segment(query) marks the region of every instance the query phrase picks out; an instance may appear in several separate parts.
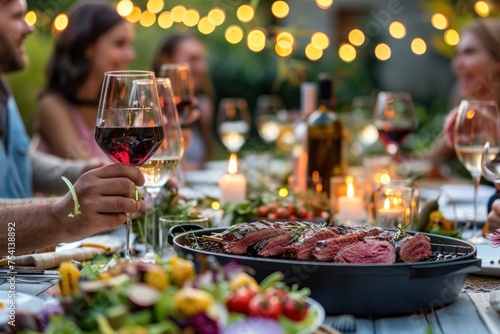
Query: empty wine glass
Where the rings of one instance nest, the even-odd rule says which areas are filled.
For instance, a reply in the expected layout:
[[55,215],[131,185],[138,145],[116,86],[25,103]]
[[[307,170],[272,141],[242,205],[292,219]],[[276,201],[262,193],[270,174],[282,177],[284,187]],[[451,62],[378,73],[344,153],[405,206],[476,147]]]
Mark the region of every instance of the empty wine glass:
[[163,115],[165,133],[165,137],[161,145],[158,149],[140,168],[145,178],[144,188],[151,197],[152,207],[151,223],[148,225],[148,215],[145,214],[144,225],[146,252],[142,260],[149,262],[155,262],[155,254],[160,254],[159,244],[158,227],[156,219],[156,211],[158,194],[172,176],[178,166],[183,154],[184,148],[183,138],[170,82],[169,78],[156,78],[160,105]]
[[278,111],[282,109],[283,104],[281,98],[276,95],[262,95],[258,97],[256,104],[257,104],[256,111],[256,124],[257,130],[261,138],[267,143],[274,143],[278,137],[280,133],[281,126],[280,121],[278,117]]
[[374,112],[374,119],[375,125],[379,132],[379,137],[384,144],[387,153],[394,157],[400,153],[400,147],[402,143],[410,133],[414,130],[415,124],[414,108],[412,98],[410,94],[402,92],[390,92],[379,92]]
[[[161,144],[165,135],[154,73],[147,71],[113,71],[105,73],[100,98],[96,123],[95,138],[98,145],[109,158],[116,163],[121,163],[134,166],[140,166],[151,157]],[[132,258],[130,246],[131,218],[127,212],[126,231],[126,251],[125,256],[130,262]]]
[[[498,107],[495,101],[462,100],[459,106],[456,118],[453,138],[455,151],[460,161],[471,174],[474,182],[473,227],[473,235],[468,241],[475,243],[482,243],[486,241],[478,232],[477,223],[478,190],[482,172],[482,158],[484,147],[486,142],[490,142],[497,143],[497,139],[499,135],[498,126],[498,122],[500,118]],[[491,147],[488,153],[495,153]]]
[[245,142],[249,134],[251,121],[250,115],[248,111],[247,102],[241,98],[226,98],[221,100],[217,117],[217,127],[220,138],[224,146],[232,153],[237,153],[241,148]]
[[166,78],[170,79],[175,104],[179,115],[179,119],[182,126],[186,126],[194,122],[199,118],[200,114],[199,110],[196,107],[194,91],[194,86],[189,65],[185,63],[175,63],[171,64],[162,64],[159,71],[158,77]]

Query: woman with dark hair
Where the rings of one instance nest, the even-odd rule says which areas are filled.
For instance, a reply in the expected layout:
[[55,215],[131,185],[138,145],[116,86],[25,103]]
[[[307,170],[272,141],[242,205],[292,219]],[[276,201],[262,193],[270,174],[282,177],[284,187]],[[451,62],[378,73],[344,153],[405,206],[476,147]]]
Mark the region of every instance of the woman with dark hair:
[[197,121],[188,127],[190,138],[186,138],[187,146],[182,160],[184,169],[190,170],[203,168],[206,161],[210,158],[213,151],[214,144],[213,121],[214,113],[213,109],[214,89],[208,74],[208,70],[205,47],[200,39],[193,35],[187,34],[174,34],[168,36],[159,47],[153,62],[153,67],[158,76],[162,64],[181,63],[185,63],[189,65],[197,101],[197,107],[200,111],[200,115]]
[[69,159],[87,159],[98,156],[103,157],[104,155],[95,142],[94,133],[99,97],[105,71],[122,70],[136,57],[132,45],[134,35],[132,25],[122,18],[111,5],[105,2],[85,1],[76,4],[69,12],[69,22],[67,27],[57,38],[54,51],[47,65],[47,83],[39,98],[36,125],[39,137],[38,149]]

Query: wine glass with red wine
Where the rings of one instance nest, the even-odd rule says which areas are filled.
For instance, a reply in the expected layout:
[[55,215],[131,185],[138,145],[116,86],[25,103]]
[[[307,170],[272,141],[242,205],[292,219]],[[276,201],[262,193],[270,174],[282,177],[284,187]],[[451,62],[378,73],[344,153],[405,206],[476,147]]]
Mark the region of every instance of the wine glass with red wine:
[[374,121],[379,133],[379,137],[382,141],[387,152],[394,157],[400,153],[400,147],[408,135],[414,130],[415,124],[414,108],[412,98],[410,94],[402,92],[390,92],[387,91],[378,93],[374,114]]
[[[113,162],[136,166],[140,166],[152,156],[162,143],[165,135],[157,88],[154,73],[147,71],[113,71],[105,73],[100,98],[96,123],[95,138],[97,143],[101,149]],[[126,250],[125,257],[130,261],[132,257],[130,247],[131,217],[127,212],[126,233]]]
[[178,113],[180,122],[182,126],[186,126],[196,121],[200,115],[199,111],[196,107],[193,81],[189,65],[185,63],[175,63],[171,64],[164,64],[160,66],[158,77],[169,78],[174,96],[174,100]]

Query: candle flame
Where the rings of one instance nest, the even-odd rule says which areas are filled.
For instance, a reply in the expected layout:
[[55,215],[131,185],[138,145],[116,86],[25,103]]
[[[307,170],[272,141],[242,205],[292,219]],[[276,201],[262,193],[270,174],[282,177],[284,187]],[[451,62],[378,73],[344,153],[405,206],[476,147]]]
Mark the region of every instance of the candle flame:
[[347,197],[351,198],[354,197],[354,187],[352,183],[348,183],[347,186],[347,192],[346,190]]
[[385,210],[389,210],[391,205],[390,204],[389,198],[386,198],[384,202],[384,208]]
[[237,157],[235,153],[231,153],[228,166],[228,173],[231,174],[236,174],[238,170],[238,165],[237,167],[238,162],[237,161]]

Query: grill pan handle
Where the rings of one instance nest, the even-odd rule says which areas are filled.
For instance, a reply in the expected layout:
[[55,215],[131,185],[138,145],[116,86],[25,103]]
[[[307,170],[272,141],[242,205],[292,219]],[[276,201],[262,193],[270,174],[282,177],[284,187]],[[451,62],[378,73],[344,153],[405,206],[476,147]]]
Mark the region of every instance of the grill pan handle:
[[173,240],[176,235],[182,233],[204,229],[205,227],[195,224],[182,224],[180,225],[175,225],[171,227],[168,231],[167,240],[169,244],[173,246]]
[[481,267],[481,259],[473,258],[458,261],[442,262],[438,262],[426,264],[420,264],[411,266],[410,279],[426,278],[431,277],[436,277],[445,275],[456,274],[469,273],[479,271]]

